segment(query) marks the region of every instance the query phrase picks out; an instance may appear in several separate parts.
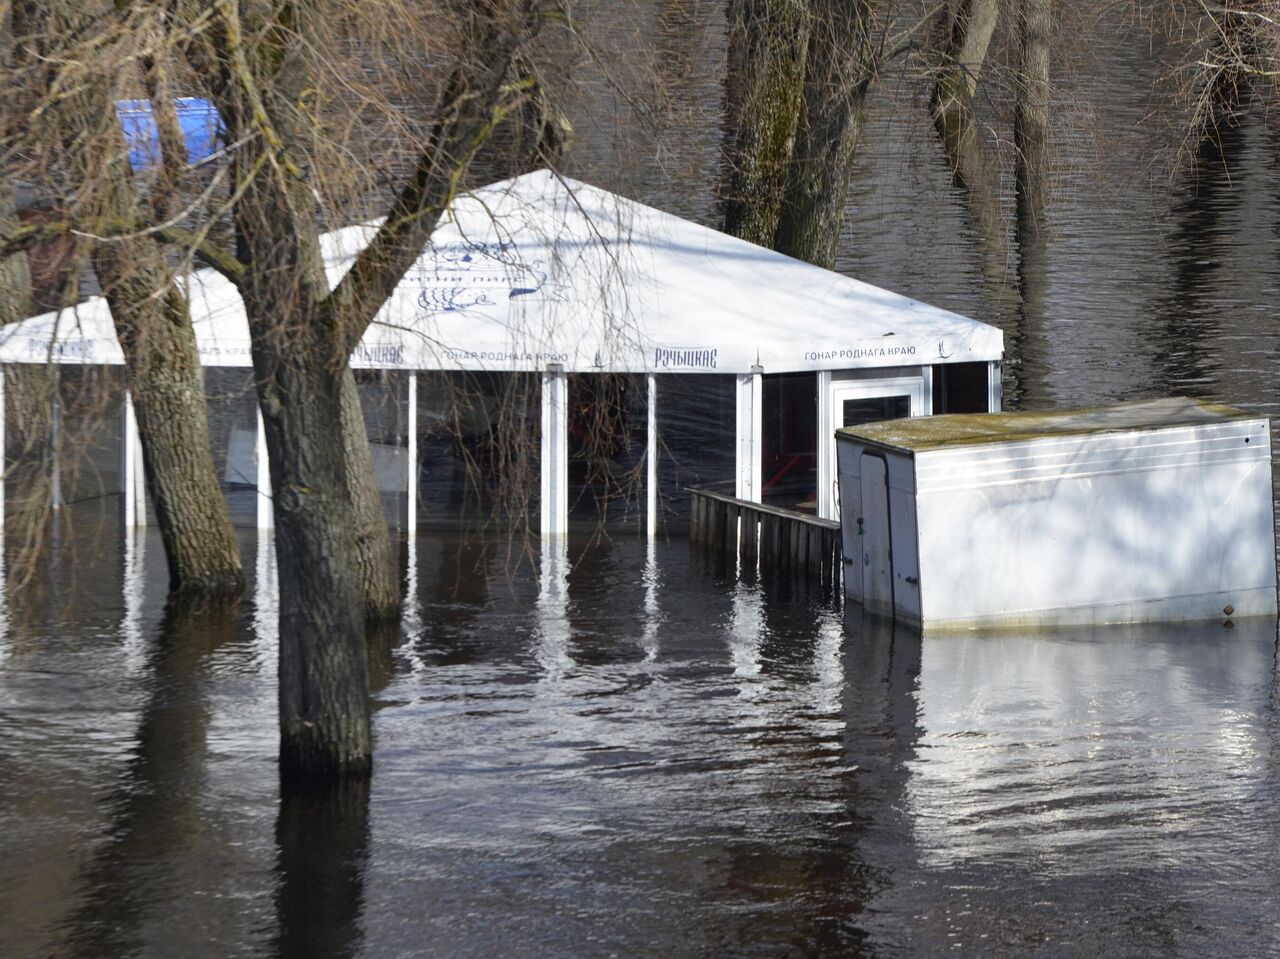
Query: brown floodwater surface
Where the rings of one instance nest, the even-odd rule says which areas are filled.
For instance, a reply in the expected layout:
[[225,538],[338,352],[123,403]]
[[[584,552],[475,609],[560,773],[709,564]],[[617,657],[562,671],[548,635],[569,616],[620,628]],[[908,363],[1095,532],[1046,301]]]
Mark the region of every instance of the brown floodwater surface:
[[[0,661],[0,956],[616,956],[1263,955],[1279,951],[1280,723],[1273,622],[924,638],[875,624],[801,583],[761,583],[680,543],[616,540],[507,568],[507,544],[422,535],[414,546],[413,598],[404,630],[371,648],[377,746],[373,783],[320,794],[281,794],[275,771],[273,589],[258,582],[235,615],[165,616],[159,537],[145,536],[121,559],[103,529],[65,546],[75,590],[46,594],[36,610],[12,603]],[[246,539],[249,568],[269,566],[267,551]]]

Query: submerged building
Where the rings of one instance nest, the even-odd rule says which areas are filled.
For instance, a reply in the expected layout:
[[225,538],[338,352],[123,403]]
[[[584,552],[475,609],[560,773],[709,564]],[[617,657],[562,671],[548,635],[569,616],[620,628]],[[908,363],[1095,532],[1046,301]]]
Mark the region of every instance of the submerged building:
[[[576,524],[630,525],[650,533],[679,527],[688,516],[687,487],[712,485],[740,498],[835,517],[837,511],[835,429],[892,417],[999,410],[1002,333],[993,327],[765,249],[549,171],[538,171],[459,196],[354,353],[378,475],[390,514],[409,528],[482,520],[501,499],[543,533],[565,532]],[[116,396],[99,404],[110,426],[93,431],[93,469],[63,496],[122,494],[128,523],[147,521],[137,439],[117,368],[123,361],[105,300],[92,298],[68,310],[36,316],[0,330],[0,364],[53,364],[70,384],[94,377],[118,383]],[[214,452],[237,523],[270,526],[269,486],[253,388],[249,338],[242,304],[233,285],[211,270],[197,270],[186,280],[209,396]],[[340,229],[323,238],[331,282],[342,276],[377,224]]]

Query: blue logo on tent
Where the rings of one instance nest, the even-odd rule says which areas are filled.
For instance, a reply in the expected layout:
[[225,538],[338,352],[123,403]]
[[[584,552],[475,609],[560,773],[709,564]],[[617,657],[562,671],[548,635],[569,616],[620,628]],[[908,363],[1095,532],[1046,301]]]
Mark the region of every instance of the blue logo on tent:
[[[186,163],[195,163],[207,158],[219,150],[223,144],[220,119],[213,104],[202,98],[176,98],[175,105],[179,125],[182,131],[187,151]],[[124,100],[116,102],[116,111],[125,137],[130,163],[136,171],[157,164],[161,154],[158,131],[149,100]]]

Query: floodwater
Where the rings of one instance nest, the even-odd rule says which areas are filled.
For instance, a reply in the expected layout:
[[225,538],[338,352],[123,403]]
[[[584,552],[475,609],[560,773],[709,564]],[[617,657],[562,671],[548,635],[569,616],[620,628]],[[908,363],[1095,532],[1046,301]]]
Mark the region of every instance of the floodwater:
[[[66,527],[33,592],[6,602],[0,630],[0,956],[1007,956],[1231,956],[1280,954],[1280,707],[1274,622],[921,638],[885,628],[800,583],[761,582],[709,560],[683,541],[572,543],[566,556],[513,555],[507,544],[424,534],[412,545],[409,608],[401,633],[373,644],[376,769],[371,785],[328,795],[282,795],[276,776],[274,610],[267,544],[243,542],[255,583],[239,609],[225,616],[165,617],[163,562],[154,532],[130,543],[92,515]],[[1080,21],[1059,78],[1053,197],[1041,270],[1021,276],[1016,251],[978,236],[931,137],[918,81],[888,76],[873,106],[846,223],[841,270],[1005,327],[1010,405],[1061,406],[1186,393],[1275,413],[1280,402],[1280,141],[1260,108],[1201,155],[1198,174],[1176,166],[1177,124],[1157,108],[1169,50],[1118,16]],[[577,64],[582,99],[573,173],[709,223],[722,31],[718,3],[636,3],[592,53],[617,69],[609,83]],[[627,70],[689,88],[651,136],[611,110],[648,89]],[[995,101],[986,120],[998,134],[1007,118]]]
[[[924,639],[872,623],[802,583],[760,583],[681,544],[605,543],[509,568],[506,545],[427,537],[415,544],[414,594],[403,637],[373,651],[377,747],[373,785],[333,795],[281,797],[275,773],[273,591],[256,587],[235,617],[164,621],[160,545],[153,533],[117,559],[66,573],[116,587],[12,614],[0,669],[0,956],[564,956],[1265,955],[1279,951],[1280,703],[1272,622]],[[250,565],[271,563],[247,541]]]

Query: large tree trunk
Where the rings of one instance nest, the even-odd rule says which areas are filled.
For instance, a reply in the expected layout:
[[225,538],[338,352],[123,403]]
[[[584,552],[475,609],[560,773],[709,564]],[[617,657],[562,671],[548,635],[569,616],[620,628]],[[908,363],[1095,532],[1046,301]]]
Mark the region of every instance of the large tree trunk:
[[[8,485],[6,519],[20,514],[23,518],[17,536],[17,563],[9,564],[10,586],[21,585],[44,541],[43,530],[52,506],[52,488],[48,480],[52,462],[52,403],[56,379],[49,365],[11,364],[4,368],[4,454],[9,449],[16,450],[16,456],[4,460],[3,468]],[[26,253],[18,253],[0,261],[0,324],[14,323],[29,317],[35,309],[31,271]],[[0,234],[10,233],[19,225],[13,184],[8,177],[0,176]]]
[[111,311],[125,359],[126,373],[144,458],[146,482],[162,535],[172,591],[185,594],[224,595],[239,593],[244,584],[239,548],[211,455],[203,372],[185,298],[175,287],[152,242],[146,240],[95,246],[90,257]]
[[[174,285],[173,276],[156,244],[148,238],[92,245],[89,256],[111,311],[122,353],[144,458],[146,483],[162,534],[172,592],[213,596],[239,593],[244,584],[239,548],[212,459],[202,367],[186,299]],[[123,138],[116,134],[108,142],[120,151],[117,157],[95,171],[95,158],[85,157],[81,170],[102,179],[93,195],[94,215],[134,218],[142,209],[124,154]]]
[[[436,125],[414,171],[388,211],[386,221],[337,286],[330,291],[321,261],[316,195],[309,180],[308,146],[319,132],[308,112],[298,109],[315,85],[295,20],[267,21],[263,8],[219,3],[215,20],[191,48],[198,70],[219,79],[212,91],[234,149],[231,153],[237,257],[244,270],[238,281],[249,324],[257,387],[265,428],[276,514],[276,541],[279,576],[279,697],[281,773],[287,781],[369,775],[372,749],[364,607],[351,494],[352,471],[363,468],[349,454],[342,427],[349,356],[372,319],[418,257],[477,150],[503,116],[512,92],[504,84],[518,46],[541,18],[541,7],[528,1],[506,6],[489,2],[470,5],[462,21],[462,62],[445,88]],[[190,23],[203,16],[194,4],[182,14]],[[245,37],[258,38],[246,56]],[[349,399],[347,416],[359,415]]]
[[[89,255],[112,313],[124,360],[144,457],[146,481],[160,526],[173,592],[211,596],[234,594],[244,587],[238,546],[212,460],[201,365],[185,299],[174,286],[173,273],[153,238],[135,238],[89,244]],[[74,196],[72,216],[146,223],[142,202],[127,156],[124,138],[114,111],[115,76],[88,72],[78,93],[59,99],[49,118],[58,124],[70,177],[69,190]],[[67,10],[29,6],[26,30],[35,37],[55,37],[68,29],[63,20]],[[184,164],[185,157],[169,159],[170,163]]]
[[873,13],[870,0],[812,0],[812,17],[806,61],[803,104],[773,247],[778,251],[831,270],[834,266],[853,163],[864,121],[865,95],[876,70],[876,53],[871,36]]
[[402,606],[399,578],[391,549],[390,535],[373,469],[372,457],[354,375],[348,367],[342,375],[342,428],[347,460],[347,478],[356,542],[356,559],[366,617],[372,621],[389,621],[398,619]]
[[[31,275],[26,253],[21,252],[0,260],[0,324],[14,323],[31,315],[34,305],[33,301]],[[10,235],[18,226],[14,186],[9,177],[0,175],[0,235]]]
[[[47,365],[11,364],[5,368],[6,445],[15,446],[27,454],[42,450],[49,444],[51,426],[50,411],[53,379]],[[0,260],[0,324],[16,323],[32,315],[36,308],[31,271],[26,253],[22,252]],[[9,234],[19,226],[14,186],[9,177],[0,176],[0,235]]]
[[726,108],[727,120],[721,190],[725,232],[763,246],[772,246],[779,220],[796,133],[797,120],[804,98],[805,59],[808,50],[810,17],[805,0],[729,0],[729,49],[726,78]]
[[938,132],[950,157],[962,156],[964,145],[972,129],[971,101],[984,67],[989,45],[999,16],[999,0],[961,0],[951,18],[944,58],[933,88],[931,107]]
[[[358,400],[343,394],[353,387],[338,321],[326,301],[330,292],[323,268],[313,197],[305,180],[282,169],[282,150],[263,136],[251,137],[233,156],[233,181],[241,196],[234,208],[238,258],[247,265],[241,289],[251,336],[254,369],[270,464],[279,586],[279,705],[281,774],[288,782],[370,774],[372,739],[365,636],[365,602],[360,573],[357,526],[350,493],[350,465],[344,420],[359,418]],[[276,53],[271,85],[261,92],[265,102],[255,106],[245,88],[231,90],[217,106],[233,140],[262,123],[264,114],[276,122],[272,137],[291,144],[306,134],[293,126],[303,121],[291,110],[308,82],[285,47]],[[234,49],[239,22],[228,17],[228,49]],[[258,55],[273,55],[269,44]]]
[[1015,106],[1014,135],[1016,151],[1016,214],[1019,242],[1030,241],[1043,229],[1044,208],[1048,192],[1048,171],[1047,154],[1049,137],[1051,0],[1020,0],[1019,23],[1021,38],[1021,67]]
[[[280,599],[280,659],[279,696],[282,774],[291,780],[340,774],[368,775],[372,750],[364,626],[364,602],[356,563],[357,539],[351,512],[343,431],[332,426],[342,420],[343,373],[329,362],[332,352],[316,349],[255,351],[275,506]],[[250,295],[247,300],[254,340],[261,343],[279,333],[271,300]]]
[[992,296],[1005,313],[1011,306],[1010,264],[1005,223],[1002,216],[998,183],[999,172],[994,158],[986,148],[972,106],[972,99],[982,72],[999,12],[999,0],[962,0],[950,22],[948,39],[932,93],[931,106],[934,124],[944,149],[955,183],[963,192],[972,224],[978,240],[983,273]]
[[943,63],[939,70],[932,93],[931,108],[935,125],[957,183],[977,198],[978,219],[985,225],[991,211],[985,201],[988,196],[995,198],[995,170],[982,141],[971,102],[984,65],[992,34],[998,18],[999,0],[962,0],[952,20]]
[[[24,517],[18,537],[17,562],[7,566],[10,587],[21,585],[34,567],[35,557],[44,542],[44,525],[52,507],[52,485],[47,481],[52,465],[52,403],[56,379],[49,365],[11,364],[4,368],[4,442],[0,447],[0,469],[8,483],[5,520],[19,513]],[[21,252],[0,260],[0,324],[16,323],[32,315],[37,310],[33,277],[27,253]],[[0,42],[1,63],[14,68],[29,61],[27,49],[32,31],[30,4],[16,4],[8,21],[9,35]],[[20,225],[15,186],[7,171],[0,173],[0,234],[9,235]],[[0,137],[8,138],[8,124],[17,119],[15,114],[0,113]],[[6,460],[7,449],[15,449],[18,455]],[[0,33],[5,25],[0,17]],[[15,489],[24,491],[15,497]]]
[[1015,165],[1015,225],[1018,253],[1019,318],[1011,339],[1011,352],[1019,360],[1013,370],[1012,397],[1021,408],[1039,408],[1050,401],[1044,390],[1046,371],[1045,301],[1048,282],[1046,204],[1049,190],[1048,147],[1049,140],[1051,0],[1019,0],[1020,64],[1014,117]]

